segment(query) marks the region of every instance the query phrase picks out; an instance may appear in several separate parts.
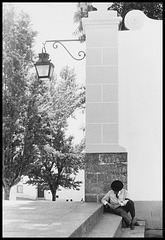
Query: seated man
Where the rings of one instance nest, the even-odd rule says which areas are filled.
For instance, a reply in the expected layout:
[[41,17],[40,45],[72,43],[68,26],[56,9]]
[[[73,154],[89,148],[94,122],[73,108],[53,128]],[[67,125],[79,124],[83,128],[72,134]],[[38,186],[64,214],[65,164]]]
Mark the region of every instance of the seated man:
[[[127,228],[129,226],[132,230],[136,227],[134,226],[139,226],[139,222],[138,224],[136,217],[135,219],[135,211],[134,202],[128,198],[128,191],[124,189],[123,188],[123,184],[121,181],[117,180],[116,180],[112,182],[111,187],[112,190],[111,190],[103,197],[101,201],[104,205],[104,211],[106,212],[110,212],[118,215],[122,217],[124,222]],[[131,215],[131,219],[130,216],[128,214],[129,211]]]

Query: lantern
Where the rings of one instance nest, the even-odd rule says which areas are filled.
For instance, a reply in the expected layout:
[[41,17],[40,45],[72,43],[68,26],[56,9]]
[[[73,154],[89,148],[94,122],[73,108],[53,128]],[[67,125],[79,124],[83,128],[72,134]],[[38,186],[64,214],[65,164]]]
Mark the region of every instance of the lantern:
[[44,54],[43,52],[39,54],[39,58],[37,62],[34,64],[36,69],[37,75],[39,79],[44,79],[46,78],[51,79],[53,74],[54,69],[54,65],[50,62],[52,60],[49,60],[49,54],[45,52]]

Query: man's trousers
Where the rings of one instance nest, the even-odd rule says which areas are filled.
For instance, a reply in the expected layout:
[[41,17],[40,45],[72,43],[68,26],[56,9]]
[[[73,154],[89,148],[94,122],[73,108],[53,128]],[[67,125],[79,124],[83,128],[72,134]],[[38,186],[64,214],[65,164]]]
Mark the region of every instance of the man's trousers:
[[[107,206],[104,206],[104,212],[108,212],[113,213],[122,217],[127,226],[129,226],[133,218],[135,217],[135,211],[134,202],[131,200],[129,200],[125,206],[120,206],[115,209],[110,208],[107,204]],[[132,219],[130,217],[128,214],[130,212]]]

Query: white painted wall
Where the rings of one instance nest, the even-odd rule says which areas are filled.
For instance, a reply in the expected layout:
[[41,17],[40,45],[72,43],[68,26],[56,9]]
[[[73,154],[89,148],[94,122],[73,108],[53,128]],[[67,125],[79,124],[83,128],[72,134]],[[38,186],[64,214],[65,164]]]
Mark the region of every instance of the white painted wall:
[[[16,198],[21,198],[35,200],[37,197],[37,187],[27,184],[26,183],[27,179],[28,181],[28,177],[25,176],[19,183],[11,188],[10,195],[10,200],[16,200]],[[23,190],[22,194],[21,192],[20,194],[17,190],[17,186],[22,186]]]
[[[25,199],[36,200],[38,196],[38,191],[36,186],[34,186],[26,184],[26,182],[28,179],[29,178],[25,176],[19,183],[11,188],[10,195],[10,200],[23,199]],[[60,196],[56,199],[57,201],[66,200],[70,201],[72,198],[72,201],[79,201],[83,200],[84,202],[84,170],[80,170],[76,177],[77,182],[78,181],[82,181],[82,183],[80,186],[80,190],[76,190],[70,189],[60,188],[60,191],[57,191],[56,195]],[[52,195],[50,190],[45,190],[44,192],[44,196],[45,200],[52,200]],[[17,186],[21,186],[23,187],[23,191],[22,193],[18,193],[17,188]]]
[[125,147],[128,154],[128,189],[133,199],[138,200],[162,200],[162,21],[158,20],[153,20],[145,17],[138,27],[139,16],[135,15],[131,24],[137,25],[138,30],[134,30],[122,31],[119,32],[119,144]]

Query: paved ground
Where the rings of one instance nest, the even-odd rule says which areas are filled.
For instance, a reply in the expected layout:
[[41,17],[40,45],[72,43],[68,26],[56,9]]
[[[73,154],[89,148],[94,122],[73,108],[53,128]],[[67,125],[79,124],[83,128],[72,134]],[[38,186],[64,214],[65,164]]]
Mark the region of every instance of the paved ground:
[[3,201],[3,237],[69,237],[88,217],[99,208],[100,208],[100,204],[96,203],[74,202],[68,202],[64,201],[58,202],[47,201],[41,200],[43,201]]

